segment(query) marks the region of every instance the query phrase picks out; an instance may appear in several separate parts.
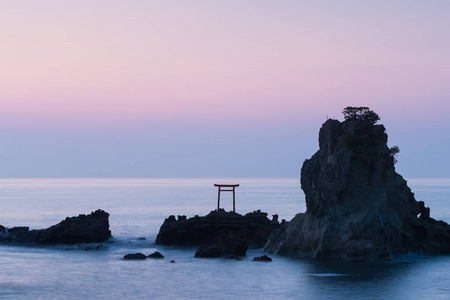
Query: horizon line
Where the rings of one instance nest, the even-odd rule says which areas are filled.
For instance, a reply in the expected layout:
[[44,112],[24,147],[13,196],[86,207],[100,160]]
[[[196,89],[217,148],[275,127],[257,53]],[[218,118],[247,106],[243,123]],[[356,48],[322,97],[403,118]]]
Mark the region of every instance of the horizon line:
[[[300,177],[247,177],[242,177],[0,177],[0,180],[21,180],[42,179],[47,180],[68,179],[123,179],[182,179],[300,179]],[[409,178],[401,176],[406,180],[414,180],[418,179],[423,180],[427,179],[432,180],[450,180],[450,177],[413,177]]]

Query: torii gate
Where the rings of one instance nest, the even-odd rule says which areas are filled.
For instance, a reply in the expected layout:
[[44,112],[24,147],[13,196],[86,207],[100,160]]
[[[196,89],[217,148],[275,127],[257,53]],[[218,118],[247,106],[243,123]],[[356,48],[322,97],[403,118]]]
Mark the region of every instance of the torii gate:
[[[218,187],[218,199],[217,210],[219,210],[220,204],[220,193],[223,191],[229,191],[233,192],[233,211],[235,211],[235,188],[240,186],[238,185],[240,184],[214,184],[214,186]],[[233,188],[231,189],[221,189],[223,188]]]

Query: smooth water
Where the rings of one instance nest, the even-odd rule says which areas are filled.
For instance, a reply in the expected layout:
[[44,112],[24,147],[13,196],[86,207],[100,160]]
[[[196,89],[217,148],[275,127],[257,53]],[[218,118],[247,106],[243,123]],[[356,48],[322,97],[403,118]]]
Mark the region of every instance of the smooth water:
[[[89,213],[100,208],[110,213],[110,227],[115,240],[102,250],[85,251],[79,246],[32,247],[0,246],[0,298],[5,299],[241,299],[350,299],[450,299],[450,256],[408,256],[389,262],[328,262],[272,256],[273,263],[252,262],[252,257],[261,255],[258,249],[250,249],[242,261],[194,258],[195,248],[179,248],[158,246],[153,243],[160,226],[168,215],[204,215],[217,207],[217,190],[213,183],[241,183],[236,190],[236,210],[242,214],[258,209],[290,220],[296,213],[305,211],[304,196],[296,179],[62,179],[0,179],[0,223],[6,227],[29,226],[33,229],[45,228],[57,223],[66,217]],[[431,217],[450,222],[450,179],[412,179],[407,182],[419,200],[423,200],[431,209]],[[163,253],[166,258],[162,260],[126,261],[122,259],[124,254],[141,252],[147,255],[155,251]],[[221,195],[221,206],[228,210],[232,209],[232,195],[228,193]],[[138,240],[142,236],[147,240]]]

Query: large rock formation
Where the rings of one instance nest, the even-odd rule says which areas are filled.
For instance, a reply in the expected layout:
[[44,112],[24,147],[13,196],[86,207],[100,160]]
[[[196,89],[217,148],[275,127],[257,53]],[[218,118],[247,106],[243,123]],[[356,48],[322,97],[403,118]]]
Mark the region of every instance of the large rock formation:
[[305,194],[307,210],[295,216],[290,223],[271,234],[265,247],[267,251],[283,255],[304,256],[323,258],[351,260],[358,259],[389,259],[397,254],[408,253],[427,253],[431,254],[450,253],[450,226],[442,221],[437,221],[429,217],[429,210],[421,201],[417,202],[406,182],[395,170],[392,153],[387,146],[387,136],[383,125],[376,125],[364,120],[352,118],[342,122],[330,119],[323,124],[319,134],[319,150],[308,160],[304,162],[301,172],[301,186]]
[[42,244],[66,244],[89,243],[93,243],[104,242],[111,237],[111,232],[109,229],[109,214],[102,210],[98,210],[88,215],[83,214],[76,217],[67,218],[59,223],[46,229],[34,230],[30,231],[28,227],[16,227],[8,229],[4,228],[0,235],[0,243]]
[[[155,244],[181,246],[199,246],[219,243],[219,239],[223,242],[219,245],[223,246],[228,239],[225,237],[241,237],[245,239],[250,246],[259,247],[264,246],[270,233],[274,230],[280,227],[276,214],[272,220],[267,218],[267,213],[257,211],[249,213],[244,216],[234,212],[226,212],[222,209],[208,213],[208,215],[203,217],[197,216],[188,219],[184,216],[179,216],[177,221],[174,215],[166,219],[161,227],[156,239]],[[235,242],[235,239],[229,238],[230,242]]]

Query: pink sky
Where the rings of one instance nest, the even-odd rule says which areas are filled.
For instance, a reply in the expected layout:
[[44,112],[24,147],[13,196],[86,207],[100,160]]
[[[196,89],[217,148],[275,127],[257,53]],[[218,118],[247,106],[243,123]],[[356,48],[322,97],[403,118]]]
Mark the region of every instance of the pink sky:
[[430,127],[443,126],[449,129],[450,101],[450,2],[446,1],[305,1],[97,1],[44,1],[37,2],[10,1],[0,4],[0,127],[15,130],[49,130],[98,128],[116,130],[137,122],[144,125],[165,127],[206,126],[225,129],[229,126],[248,126],[265,129],[270,122],[274,127],[294,126],[307,121],[317,127],[327,116],[341,118],[340,111],[347,105],[369,106],[379,113],[386,124],[398,125],[412,119],[423,121]]

